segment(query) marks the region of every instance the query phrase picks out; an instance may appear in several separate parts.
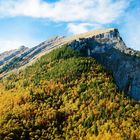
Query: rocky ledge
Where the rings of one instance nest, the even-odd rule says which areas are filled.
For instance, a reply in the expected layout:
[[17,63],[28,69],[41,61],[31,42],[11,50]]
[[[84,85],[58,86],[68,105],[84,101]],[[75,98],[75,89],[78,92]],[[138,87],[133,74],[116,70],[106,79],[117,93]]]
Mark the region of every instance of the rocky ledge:
[[[69,43],[69,47],[70,47],[76,50],[84,52],[86,56],[94,57],[100,63],[108,70],[112,72],[113,76],[118,87],[118,88],[126,93],[131,97],[136,100],[140,100],[140,58],[137,51],[133,50],[134,49],[127,48],[120,35],[117,29],[108,29],[104,31],[99,31],[99,33],[90,32],[84,35],[80,36]],[[91,36],[86,36],[87,34]]]

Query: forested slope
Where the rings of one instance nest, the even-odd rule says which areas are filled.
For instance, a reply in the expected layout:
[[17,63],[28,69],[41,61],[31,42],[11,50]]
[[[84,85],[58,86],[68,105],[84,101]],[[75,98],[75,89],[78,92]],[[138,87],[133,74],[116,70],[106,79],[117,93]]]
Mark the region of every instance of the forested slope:
[[137,102],[125,96],[124,93],[119,92],[115,84],[110,72],[108,72],[92,58],[88,58],[81,54],[65,46],[55,50],[44,56],[34,64],[21,71],[12,74],[1,80],[0,85],[0,139],[11,140],[9,139],[20,140],[18,139],[27,140],[31,139],[50,140],[64,140],[62,139],[71,140],[118,140],[131,140],[140,139],[140,104]]

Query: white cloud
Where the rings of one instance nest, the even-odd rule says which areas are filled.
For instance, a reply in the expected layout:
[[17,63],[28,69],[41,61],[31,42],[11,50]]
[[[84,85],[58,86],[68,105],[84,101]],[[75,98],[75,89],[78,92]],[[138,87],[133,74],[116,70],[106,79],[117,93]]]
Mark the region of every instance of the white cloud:
[[75,34],[79,33],[83,33],[87,31],[87,26],[89,26],[83,23],[79,24],[69,23],[68,26],[68,31],[71,33]]
[[90,28],[95,29],[99,29],[104,28],[102,26],[98,24],[84,23],[74,24],[76,23],[69,23],[67,27],[69,32],[73,34],[77,34],[87,32]]
[[32,47],[40,43],[40,41],[35,41],[31,40],[33,41],[29,40],[31,41],[27,40],[29,41],[25,40],[18,40],[14,39],[8,40],[4,39],[0,39],[0,53],[6,51],[16,49],[23,45],[25,45],[27,47]]
[[[115,1],[113,0],[84,0],[86,1],[80,0],[60,0],[56,2],[52,3],[49,3],[42,0],[10,0],[4,1],[6,0],[1,0],[0,5],[0,17],[7,16],[13,16],[11,17],[19,16],[27,16],[37,18],[46,18],[52,21],[59,22],[68,22],[68,26],[67,27],[69,32],[76,34],[79,33],[86,32],[91,26],[96,27],[111,23],[121,17],[131,0],[120,0]],[[74,23],[76,22],[80,23],[78,24]]]
[[14,49],[19,48],[19,46],[23,45],[22,42],[14,40],[0,40],[0,53],[6,51]]
[[96,23],[105,24],[110,23],[117,19],[125,10],[129,2],[126,2],[129,0],[116,0],[118,1],[110,0],[84,0],[86,1],[80,0],[59,0],[58,2],[52,3],[48,3],[41,0],[1,0],[0,5],[0,16],[25,16],[29,16],[37,18],[47,18],[53,21],[72,22],[78,21],[85,22],[92,22]]

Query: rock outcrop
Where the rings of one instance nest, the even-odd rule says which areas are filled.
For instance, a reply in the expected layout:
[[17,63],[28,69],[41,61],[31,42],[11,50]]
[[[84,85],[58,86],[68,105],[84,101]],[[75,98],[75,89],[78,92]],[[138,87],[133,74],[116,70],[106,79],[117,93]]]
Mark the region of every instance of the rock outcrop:
[[96,58],[96,60],[102,64],[108,70],[112,72],[114,78],[117,85],[119,89],[123,91],[133,98],[133,99],[140,100],[140,57],[136,56],[138,55],[137,51],[135,51],[129,48],[127,48],[119,34],[118,30],[116,29],[111,29],[107,31],[109,32],[99,34],[97,35],[90,36],[89,38],[80,38],[69,43],[69,47],[79,51],[84,51],[85,55]]

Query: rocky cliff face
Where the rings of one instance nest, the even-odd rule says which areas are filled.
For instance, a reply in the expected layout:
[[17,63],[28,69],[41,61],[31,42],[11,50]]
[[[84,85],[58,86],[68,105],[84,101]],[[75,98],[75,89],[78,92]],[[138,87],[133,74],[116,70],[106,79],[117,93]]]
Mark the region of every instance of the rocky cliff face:
[[58,37],[58,36],[44,42],[30,49],[25,47],[21,47],[20,49],[1,54],[0,57],[0,70],[1,74],[0,76],[2,77],[8,73],[10,72],[8,71],[19,69],[31,64],[36,61],[43,55],[47,53],[56,48],[60,47],[65,44],[67,44],[72,48],[76,50],[81,51],[87,56],[96,58],[96,60],[102,64],[107,70],[111,71],[113,75],[117,85],[119,89],[123,91],[133,98],[137,100],[140,100],[140,59],[139,55],[140,53],[136,51],[129,48],[128,49],[120,36],[120,35],[117,29],[107,29],[103,30],[97,30],[78,35],[73,36],[69,37]]
[[99,35],[94,35],[88,38],[80,38],[77,40],[72,41],[69,45],[72,48],[76,50],[85,52],[85,55],[96,58],[96,60],[100,62],[101,64],[105,66],[106,69],[112,72],[117,85],[119,89],[123,91],[133,98],[137,100],[140,100],[140,58],[136,55],[138,55],[137,51],[127,48],[119,34],[118,30],[117,29],[113,29],[105,33],[97,34]]

